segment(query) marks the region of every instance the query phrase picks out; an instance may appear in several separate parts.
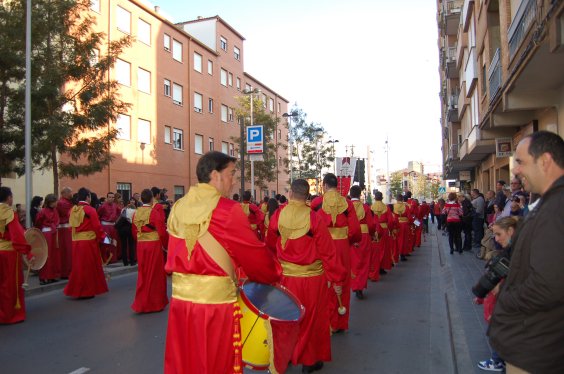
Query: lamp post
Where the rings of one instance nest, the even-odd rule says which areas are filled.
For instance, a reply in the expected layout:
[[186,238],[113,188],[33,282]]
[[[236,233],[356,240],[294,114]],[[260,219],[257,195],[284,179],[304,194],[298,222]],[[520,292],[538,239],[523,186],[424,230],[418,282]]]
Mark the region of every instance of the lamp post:
[[286,113],[282,114],[282,117],[284,117],[288,119],[288,134],[289,150],[290,156],[289,160],[290,174],[290,185],[293,181],[293,141],[291,123],[291,118],[299,116],[299,113],[295,112],[290,113],[292,114]]
[[334,168],[334,173],[336,176],[336,166],[335,149],[335,143],[339,142],[339,140],[338,139],[330,140],[326,143],[331,143],[332,145],[332,152]]
[[385,142],[386,162],[386,194],[388,199],[388,203],[391,203],[392,201],[390,180],[389,167],[389,146],[388,137]]
[[[250,95],[250,124],[252,127],[253,123],[253,95],[261,92],[260,89],[256,89],[250,90],[246,90],[242,92],[246,95]],[[253,156],[249,156],[250,160],[251,172],[251,189],[252,199],[256,199],[255,193],[254,178],[254,161],[252,157]]]
[[320,187],[322,182],[322,169],[321,158],[319,142],[321,139],[323,135],[324,131],[322,128],[317,128],[315,129],[317,148],[317,165],[319,168],[319,180],[318,187]]

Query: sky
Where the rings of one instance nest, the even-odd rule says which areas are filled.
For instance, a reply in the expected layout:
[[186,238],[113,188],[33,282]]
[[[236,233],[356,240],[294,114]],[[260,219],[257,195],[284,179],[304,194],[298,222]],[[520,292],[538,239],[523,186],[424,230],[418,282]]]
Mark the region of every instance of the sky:
[[176,22],[218,15],[245,37],[243,54],[246,71],[289,101],[289,111],[295,104],[307,114],[307,121],[322,124],[331,138],[340,140],[336,145],[336,157],[345,156],[345,146],[355,145],[354,156],[365,157],[370,145],[373,166],[385,172],[386,167],[385,141],[387,137],[390,145],[389,162],[390,171],[406,168],[409,161],[424,162],[426,172],[441,171],[441,140],[438,60],[436,2],[432,0],[321,0],[300,0],[270,1],[243,0],[233,1],[208,0],[204,1],[151,0],[152,5],[157,5]]

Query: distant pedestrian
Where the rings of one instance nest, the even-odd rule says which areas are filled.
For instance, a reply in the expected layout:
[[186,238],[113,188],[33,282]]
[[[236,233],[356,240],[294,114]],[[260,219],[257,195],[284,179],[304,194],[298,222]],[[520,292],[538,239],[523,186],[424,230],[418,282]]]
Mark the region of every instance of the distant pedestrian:
[[473,248],[480,248],[482,239],[484,235],[484,228],[485,206],[485,200],[483,196],[478,189],[474,189],[471,191],[472,201],[472,205],[474,209],[474,216],[472,220],[473,242]]
[[472,225],[474,214],[474,208],[469,198],[469,195],[459,194],[458,199],[463,211],[462,220],[462,230],[464,234],[464,239],[463,250],[468,251],[472,250]]
[[504,192],[504,188],[506,184],[506,182],[502,180],[498,180],[496,185],[495,202],[502,211],[505,205],[506,197]]
[[36,217],[41,209],[42,204],[43,200],[43,197],[39,196],[34,196],[31,201],[30,214],[31,223],[30,226],[31,227],[35,226]]
[[452,254],[456,249],[461,255],[463,250],[462,243],[461,233],[462,227],[462,222],[461,218],[463,214],[462,208],[457,199],[456,193],[452,192],[448,196],[448,201],[443,208],[442,213],[446,218],[446,225],[448,232],[449,245],[450,249],[450,254]]
[[429,205],[430,209],[431,223],[434,224],[435,222],[435,201],[433,200],[432,199]]

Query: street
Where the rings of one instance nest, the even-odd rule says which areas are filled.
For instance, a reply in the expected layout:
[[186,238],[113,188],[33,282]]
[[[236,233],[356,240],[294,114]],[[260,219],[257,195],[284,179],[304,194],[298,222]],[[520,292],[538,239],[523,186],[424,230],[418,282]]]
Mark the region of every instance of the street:
[[[323,373],[479,373],[476,361],[488,358],[489,354],[481,306],[473,305],[470,289],[482,272],[483,262],[477,259],[472,252],[449,255],[446,237],[436,234],[433,225],[425,243],[412,254],[407,262],[402,262],[376,283],[370,283],[364,301],[352,297],[350,331],[332,336],[333,361],[324,365]],[[61,288],[27,297],[27,320],[21,324],[0,326],[0,360],[3,373],[31,373],[39,371],[49,373],[162,373],[167,319],[167,312],[139,315],[130,310],[135,290],[136,272],[112,277],[109,283],[110,292],[92,299],[76,300],[65,297]],[[291,367],[287,373],[300,373],[302,367]]]

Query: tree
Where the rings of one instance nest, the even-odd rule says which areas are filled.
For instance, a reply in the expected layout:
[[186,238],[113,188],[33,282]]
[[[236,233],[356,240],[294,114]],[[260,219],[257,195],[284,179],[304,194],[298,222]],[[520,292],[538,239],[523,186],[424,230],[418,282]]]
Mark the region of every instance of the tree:
[[[266,111],[262,100],[254,98],[253,101],[253,120],[254,124],[263,125],[264,146],[263,161],[254,162],[254,167],[255,185],[262,189],[268,188],[266,182],[272,182],[276,180],[277,176],[277,171],[281,169],[278,165],[277,152],[278,149],[285,149],[285,144],[281,143],[277,144],[275,140],[277,127],[282,125],[280,118],[273,117]],[[236,98],[239,102],[239,106],[235,111],[237,117],[245,122],[245,127],[250,124],[250,96],[246,95]],[[250,181],[250,160],[245,157],[245,178]],[[241,137],[232,137],[233,143],[241,145]],[[287,158],[283,157],[283,167],[286,171]],[[243,142],[243,149],[246,149],[246,140],[244,137]]]
[[[131,39],[126,37],[104,44],[106,37],[104,33],[93,31],[94,20],[90,14],[90,0],[34,0],[32,13],[33,24],[32,35],[32,100],[32,159],[35,169],[52,169],[54,180],[54,192],[58,194],[58,182],[60,177],[76,178],[81,175],[89,175],[103,170],[113,159],[109,149],[118,136],[116,128],[111,128],[110,123],[115,121],[119,113],[126,112],[131,105],[119,100],[117,82],[109,80],[109,71],[124,48],[130,45]],[[21,79],[15,93],[7,105],[9,126],[20,136],[13,140],[11,146],[18,150],[12,170],[23,175],[23,141],[25,104],[24,100],[25,88]],[[26,0],[13,0],[12,4],[22,7]],[[19,22],[18,29],[24,34],[24,22]],[[104,54],[100,52],[103,46],[107,49]]]
[[434,200],[438,199],[439,195],[439,191],[440,183],[438,180],[432,180],[429,187],[430,193],[431,198]]
[[403,190],[402,179],[403,175],[403,171],[399,171],[391,173],[390,180],[390,189],[392,197],[393,198],[395,198],[398,194],[402,194]]
[[323,168],[329,168],[334,160],[332,153],[332,147],[324,142],[324,136],[326,132],[320,123],[306,122],[307,114],[297,107],[293,107],[292,113],[298,113],[294,118],[293,123],[290,133],[292,144],[292,160],[294,160],[292,169],[294,178],[319,178]]

